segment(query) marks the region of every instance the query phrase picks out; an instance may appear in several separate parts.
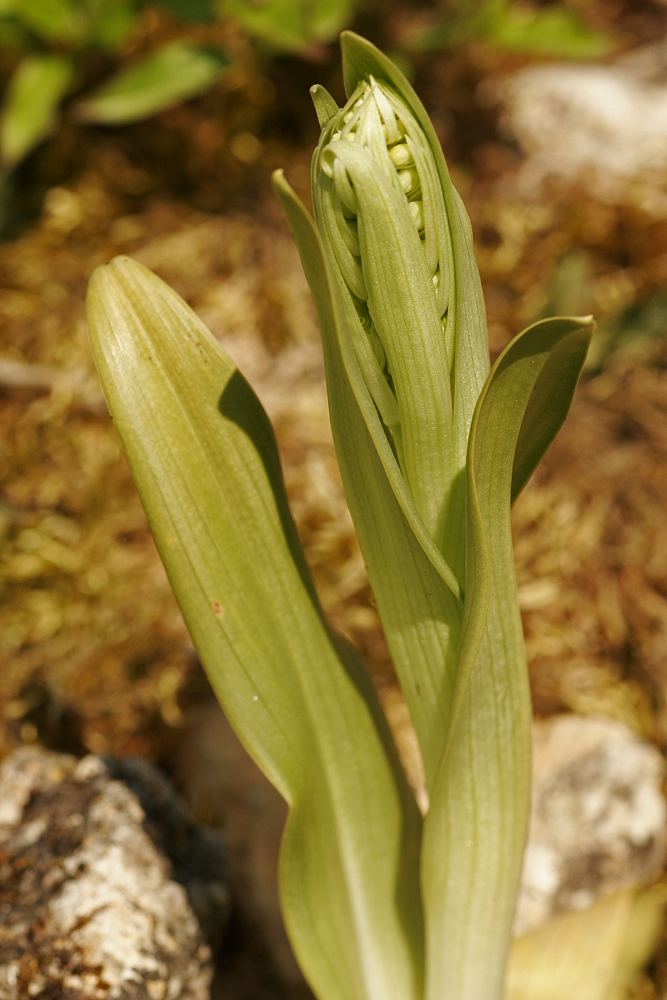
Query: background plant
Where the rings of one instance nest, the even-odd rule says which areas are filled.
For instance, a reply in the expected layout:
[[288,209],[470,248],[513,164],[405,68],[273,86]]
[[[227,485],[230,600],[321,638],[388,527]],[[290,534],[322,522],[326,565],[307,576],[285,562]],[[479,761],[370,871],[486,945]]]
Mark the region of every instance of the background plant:
[[[272,0],[267,4],[249,4],[241,0],[185,2],[181,0],[2,0],[0,7],[0,46],[12,68],[2,98],[0,117],[0,194],[5,206],[12,192],[6,181],[32,150],[57,129],[62,110],[80,123],[117,126],[139,121],[201,94],[214,85],[231,61],[224,45],[201,42],[201,27],[229,19],[273,51],[305,53],[330,40],[353,15],[350,0],[305,4],[299,0]],[[141,31],[143,15],[154,7],[175,17],[182,30],[168,41],[158,42],[149,52],[127,56],[135,36]],[[98,64],[91,83],[89,70],[91,61]],[[107,68],[100,81],[99,64]]]
[[597,59],[609,53],[617,43],[610,33],[597,30],[588,23],[585,17],[586,4],[564,2],[546,5],[531,5],[517,0],[443,0],[430,27],[420,29],[413,37],[412,43],[417,49],[449,48],[472,39],[478,39],[506,50],[576,59]]

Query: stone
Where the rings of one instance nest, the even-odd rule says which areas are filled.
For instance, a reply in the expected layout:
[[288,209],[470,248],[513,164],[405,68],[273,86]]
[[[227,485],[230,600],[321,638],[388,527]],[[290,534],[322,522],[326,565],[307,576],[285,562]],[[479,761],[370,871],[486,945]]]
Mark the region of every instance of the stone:
[[[202,922],[218,943],[230,911],[224,850],[218,837],[196,828],[168,782],[155,768],[143,761],[105,759],[91,754],[81,760],[29,746],[14,752],[0,767],[0,1000],[20,1000],[34,996],[60,996],[80,1000],[208,1000],[213,969],[211,949]],[[201,915],[200,924],[193,907],[192,898]]]
[[546,176],[555,176],[584,183],[595,196],[611,203],[639,200],[645,210],[659,216],[667,214],[667,191],[665,187],[665,170],[667,166],[667,85],[665,78],[667,46],[644,46],[610,65],[566,63],[552,63],[527,67],[499,84],[487,84],[480,97],[489,101],[499,100],[503,107],[502,121],[506,131],[516,139],[526,156],[520,175],[520,188],[525,195],[536,194]]
[[529,834],[515,924],[516,936],[535,929],[560,912],[586,908],[599,898],[627,886],[649,882],[661,873],[665,861],[667,810],[662,791],[666,765],[658,749],[638,737],[626,726],[614,720],[563,714],[534,724],[533,755],[533,796]]

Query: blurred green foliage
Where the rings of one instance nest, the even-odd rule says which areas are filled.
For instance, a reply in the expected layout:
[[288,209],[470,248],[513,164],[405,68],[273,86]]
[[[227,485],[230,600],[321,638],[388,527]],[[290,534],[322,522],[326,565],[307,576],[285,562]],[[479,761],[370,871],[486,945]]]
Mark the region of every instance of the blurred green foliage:
[[565,3],[539,8],[514,0],[448,0],[434,25],[422,31],[414,41],[415,47],[423,50],[453,46],[470,39],[480,39],[506,50],[576,59],[597,59],[609,53],[615,46],[614,39],[609,35],[588,26],[577,11]]
[[[269,0],[259,4],[253,0],[0,0],[0,47],[9,50],[9,62],[14,64],[3,94],[0,112],[0,230],[2,226],[3,206],[9,202],[12,172],[23,159],[57,128],[62,102],[71,97],[66,110],[80,121],[93,124],[120,125],[141,120],[207,91],[219,78],[231,60],[220,47],[205,47],[195,40],[194,26],[229,18],[276,51],[307,52],[332,39],[351,18],[354,0]],[[133,34],[141,29],[142,15],[147,7],[160,7],[182,22],[182,33],[176,41],[172,40],[141,57],[128,59],[126,53]],[[85,65],[91,54],[96,52],[109,64],[109,75],[94,91],[85,94]]]
[[[121,124],[148,116],[207,90],[218,78],[229,60],[222,51],[212,52],[185,40],[167,45],[128,66],[122,66],[120,48],[137,25],[143,4],[140,0],[0,0],[0,43],[17,48],[21,54],[6,87],[0,119],[0,166],[6,175],[41,141],[56,127],[60,103],[70,90],[81,85],[81,65],[83,56],[91,50],[99,50],[121,65],[101,87],[74,107],[86,121],[108,124]],[[199,17],[202,5],[195,3],[192,10]]]
[[[41,142],[57,129],[63,104],[66,114],[88,124],[120,125],[141,120],[205,92],[217,81],[231,60],[220,46],[212,48],[200,44],[202,25],[231,20],[271,53],[290,53],[317,57],[318,51],[352,21],[361,0],[0,0],[0,48],[12,70],[0,100],[0,231],[10,198],[14,169]],[[460,44],[478,38],[502,48],[580,58],[597,58],[610,50],[612,39],[587,27],[567,0],[544,8],[529,6],[522,0],[444,0],[432,11],[430,27],[414,33],[407,47],[410,52]],[[181,35],[138,57],[128,57],[145,21],[146,8],[159,8],[181,22]],[[109,74],[94,90],[87,92],[91,57],[96,55]]]

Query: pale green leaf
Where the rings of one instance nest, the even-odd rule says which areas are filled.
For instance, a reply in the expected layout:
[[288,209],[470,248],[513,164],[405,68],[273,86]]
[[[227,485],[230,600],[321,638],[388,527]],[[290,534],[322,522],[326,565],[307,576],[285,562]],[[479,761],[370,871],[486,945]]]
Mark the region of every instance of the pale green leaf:
[[302,262],[317,306],[324,343],[331,418],[344,485],[386,637],[419,740],[429,788],[439,767],[447,735],[461,620],[465,525],[465,482],[463,473],[468,430],[476,401],[489,368],[484,311],[469,221],[448,176],[446,166],[427,114],[405,78],[381,52],[360,37],[346,31],[342,38],[346,90],[349,94],[369,74],[391,86],[409,106],[431,142],[446,200],[454,250],[454,292],[449,309],[457,343],[452,381],[455,413],[454,464],[458,471],[451,500],[445,557],[436,549],[419,516],[360,368],[352,341],[347,299],[321,258],[321,250],[312,222],[281,179],[276,188],[301,253]]
[[119,257],[92,276],[88,304],[91,341],[101,380],[159,549],[193,639],[216,692],[241,741],[291,806],[281,852],[280,879],[284,918],[299,963],[320,1000],[420,1000],[423,949],[417,872],[420,818],[397,759],[374,689],[353,651],[328,630],[319,607],[287,505],[274,437],[268,419],[254,393],[206,328],[179,297],[140,264]]
[[215,83],[230,61],[222,52],[200,48],[183,41],[176,41],[161,48],[137,63],[122,70],[93,94],[77,104],[76,109],[81,120],[106,124],[122,124],[143,119],[202,93]]
[[18,65],[8,84],[0,120],[0,158],[5,168],[9,170],[28,154],[30,150],[49,135],[55,126],[57,109],[72,80],[74,69],[69,59],[55,55],[31,55],[25,57]]
[[339,108],[335,101],[325,88],[319,85],[315,85],[311,88],[310,92],[319,122],[320,128],[324,127],[330,119],[334,117]]
[[649,958],[659,935],[664,911],[665,885],[645,890],[629,888],[602,899],[586,910],[562,914],[537,930],[513,942],[508,969],[505,1000],[625,1000],[634,977]]
[[[431,795],[422,848],[422,880],[427,932],[427,1000],[448,996],[477,1000],[500,1000],[527,827],[530,786],[531,703],[513,559],[510,518],[512,475],[518,441],[523,448],[520,469],[528,468],[562,420],[562,407],[569,405],[593,328],[589,320],[553,319],[539,322],[516,337],[496,361],[477,404],[470,434],[467,470],[467,541],[466,584],[462,636],[447,746]],[[545,399],[557,408],[553,424],[542,419]],[[535,434],[539,446],[531,447],[531,433]],[[557,388],[549,380],[557,376],[561,381]]]

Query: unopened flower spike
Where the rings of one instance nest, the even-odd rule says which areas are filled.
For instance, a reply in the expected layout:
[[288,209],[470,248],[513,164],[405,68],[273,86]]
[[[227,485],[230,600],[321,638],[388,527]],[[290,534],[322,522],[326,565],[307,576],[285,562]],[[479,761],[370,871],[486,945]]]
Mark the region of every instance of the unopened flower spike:
[[367,385],[385,425],[390,429],[395,451],[416,506],[436,545],[443,547],[447,500],[456,471],[452,443],[453,404],[452,400],[453,338],[447,331],[452,251],[442,187],[428,138],[403,99],[385,83],[370,74],[358,84],[344,107],[335,112],[318,88],[316,104],[324,129],[313,161],[314,209],[329,261],[342,290],[357,355]]

